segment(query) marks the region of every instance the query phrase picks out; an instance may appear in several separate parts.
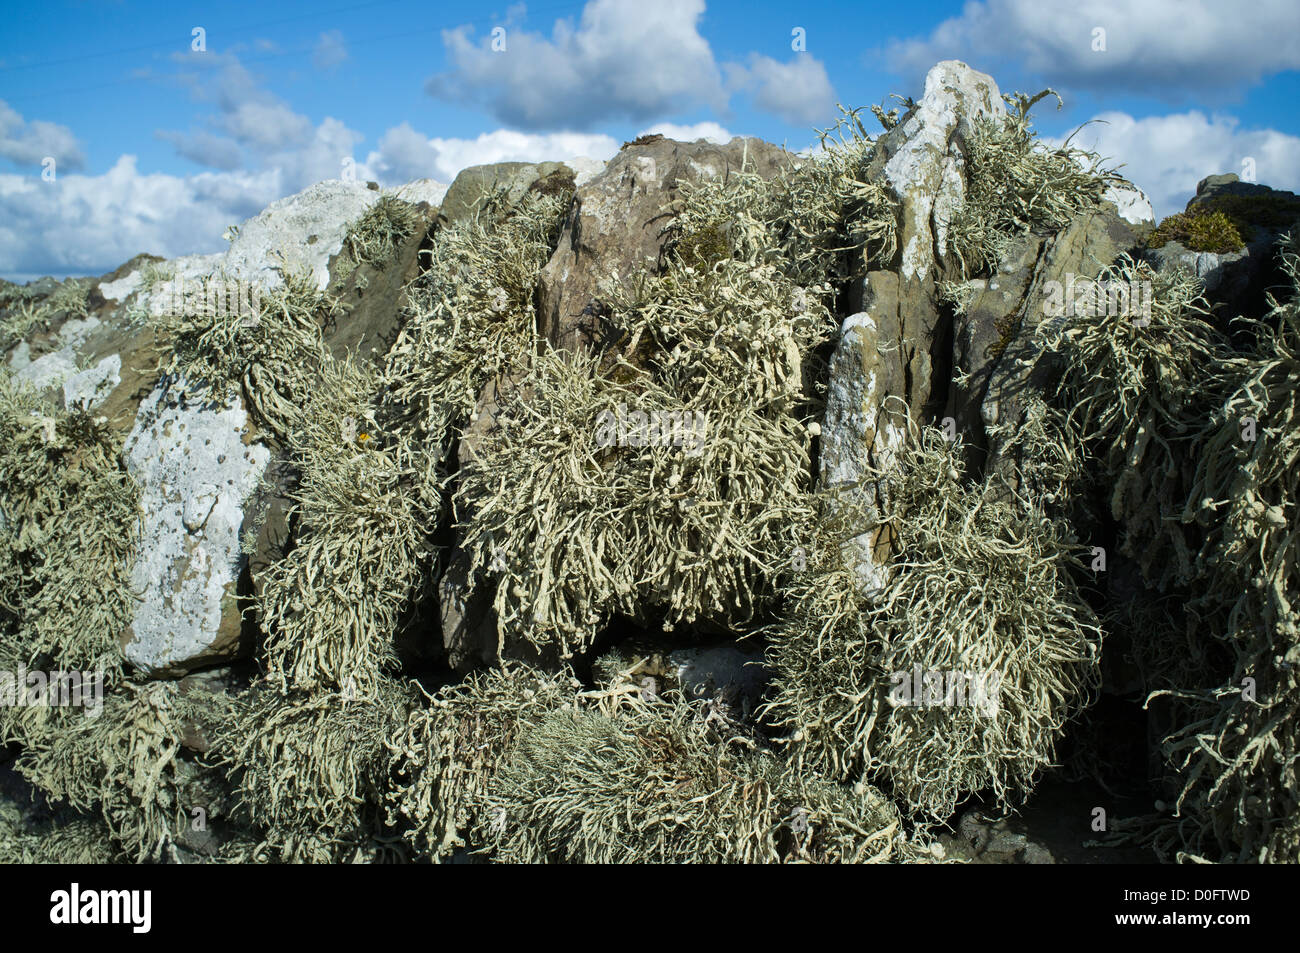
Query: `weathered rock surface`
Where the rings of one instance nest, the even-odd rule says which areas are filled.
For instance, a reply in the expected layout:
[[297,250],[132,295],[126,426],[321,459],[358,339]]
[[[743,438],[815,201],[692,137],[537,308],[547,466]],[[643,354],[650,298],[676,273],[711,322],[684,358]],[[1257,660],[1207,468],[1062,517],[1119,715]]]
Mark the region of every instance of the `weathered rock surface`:
[[[1025,242],[1019,254],[1005,262],[987,290],[977,296],[966,316],[959,320],[958,339],[972,342],[970,349],[954,356],[958,367],[970,373],[973,388],[952,411],[962,424],[971,428],[966,434],[974,447],[987,448],[986,468],[1001,471],[1011,487],[1016,486],[1015,469],[1004,453],[1004,444],[1023,422],[1028,393],[1044,393],[1059,369],[1043,358],[1037,338],[1038,327],[1047,318],[1048,282],[1058,282],[1064,289],[1073,281],[1094,279],[1122,253],[1134,250],[1140,240],[1140,230],[1123,219],[1115,207],[1105,204],[1098,210],[1081,214],[1062,231],[1045,240],[1035,237]],[[1009,428],[1001,437],[990,437],[988,429],[1002,423]],[[976,425],[970,410],[978,406],[980,426]]]
[[[947,272],[946,222],[961,208],[964,197],[964,144],[977,118],[1006,115],[994,80],[957,61],[944,61],[929,71],[922,100],[891,130],[880,139],[867,176],[879,178],[890,189],[900,208],[898,267],[870,272],[851,295],[851,306],[858,312],[846,320],[831,362],[826,415],[822,430],[822,479],[825,486],[860,484],[861,497],[869,504],[877,502],[868,475],[870,468],[885,469],[905,436],[907,416],[918,419],[937,410],[933,402],[945,398],[948,326],[940,309],[936,284]],[[856,540],[858,572],[868,592],[884,582],[881,531],[874,528]],[[932,382],[942,378],[938,394]]]
[[234,586],[242,568],[240,534],[246,502],[270,459],[270,450],[259,444],[246,445],[247,415],[236,400],[225,406],[212,406],[187,393],[184,380],[165,382],[141,405],[135,425],[123,448],[128,470],[141,486],[142,540],[131,580],[140,600],[124,642],[124,657],[147,675],[171,675],[238,655],[242,627]]
[[499,189],[504,189],[510,201],[517,201],[534,185],[543,190],[573,188],[576,172],[567,165],[559,162],[526,163],[522,162],[503,162],[471,167],[461,171],[448,189],[441,205],[440,216],[448,225],[466,222],[473,217],[485,196]]
[[571,348],[590,343],[600,334],[597,318],[598,285],[616,272],[625,279],[643,266],[656,268],[665,239],[664,229],[671,216],[665,209],[677,196],[681,184],[725,176],[729,171],[746,168],[769,178],[794,159],[781,148],[756,139],[736,138],[724,146],[706,142],[682,143],[664,139],[623,149],[601,172],[579,187],[556,251],[542,272],[539,290],[539,323],[544,334],[555,346]]

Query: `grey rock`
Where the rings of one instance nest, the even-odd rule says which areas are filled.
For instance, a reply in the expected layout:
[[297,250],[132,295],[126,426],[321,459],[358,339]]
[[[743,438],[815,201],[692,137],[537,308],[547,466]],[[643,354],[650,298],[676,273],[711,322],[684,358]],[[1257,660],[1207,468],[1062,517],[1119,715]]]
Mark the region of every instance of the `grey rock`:
[[682,143],[667,139],[625,147],[601,172],[579,187],[555,253],[542,271],[538,294],[540,323],[544,334],[557,347],[574,348],[599,339],[600,331],[596,320],[598,285],[615,272],[626,278],[645,265],[655,270],[666,238],[664,230],[671,216],[666,210],[677,197],[681,184],[720,177],[744,167],[768,178],[794,160],[781,148],[756,139],[736,138],[724,146],[706,142]]
[[161,382],[142,404],[123,450],[128,470],[141,487],[142,537],[131,581],[141,598],[124,642],[124,657],[147,675],[171,675],[237,656],[241,651],[241,620],[234,587],[246,561],[239,544],[245,502],[254,490],[271,454],[260,444],[245,445],[248,417],[237,400],[220,407],[188,400],[184,381]]
[[446,192],[441,204],[440,215],[447,224],[456,224],[468,221],[475,215],[485,196],[498,189],[505,189],[510,201],[518,201],[534,184],[553,178],[557,186],[566,181],[572,186],[574,171],[563,163],[555,162],[532,163],[516,162],[504,162],[470,167],[461,171]]
[[448,565],[438,584],[439,607],[442,641],[450,665],[459,673],[493,663],[497,654],[498,642],[496,618],[489,589],[481,587],[469,592],[470,556],[456,548],[450,555]]

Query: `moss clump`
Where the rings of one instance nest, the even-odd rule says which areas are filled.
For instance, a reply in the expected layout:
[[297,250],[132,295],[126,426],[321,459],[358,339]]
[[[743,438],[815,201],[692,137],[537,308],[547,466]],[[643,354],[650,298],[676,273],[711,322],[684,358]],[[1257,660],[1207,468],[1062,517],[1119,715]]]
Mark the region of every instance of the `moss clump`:
[[731,258],[732,250],[725,230],[717,223],[708,223],[697,231],[679,234],[674,245],[675,254],[683,265],[706,271],[723,260]]
[[401,425],[436,446],[448,444],[474,411],[484,385],[515,368],[536,346],[536,319],[534,293],[540,271],[550,256],[570,193],[547,195],[530,191],[512,206],[503,190],[490,197],[473,220],[441,231],[431,247],[427,268],[407,289],[406,323],[386,359],[385,384],[394,407],[401,410]]
[[895,254],[898,210],[885,187],[867,178],[866,171],[875,145],[856,118],[856,111],[845,111],[842,120],[820,134],[823,151],[806,160],[793,157],[770,180],[744,168],[723,178],[682,184],[682,197],[670,229],[666,252],[684,265],[705,269],[726,257],[773,266],[798,287],[827,284],[837,288],[873,264],[886,265]]
[[1184,585],[1193,578],[1192,553],[1198,543],[1182,513],[1190,485],[1191,440],[1202,430],[1231,385],[1225,338],[1209,324],[1198,281],[1180,273],[1163,275],[1125,255],[1099,276],[1096,287],[1105,283],[1123,287],[1151,284],[1151,314],[1130,309],[1087,309],[1107,312],[1042,322],[1037,331],[1044,347],[1062,356],[1065,369],[1056,394],[1056,404],[1066,408],[1111,481],[1109,509],[1121,528],[1121,553],[1137,561],[1148,583],[1160,589],[1175,579]]
[[[1300,726],[1295,717],[1300,708],[1300,615],[1294,594],[1300,590],[1300,541],[1294,528],[1300,494],[1300,255],[1294,233],[1281,244],[1281,261],[1289,284],[1285,300],[1270,296],[1271,312],[1254,326],[1255,340],[1242,359],[1228,365],[1236,383],[1197,440],[1194,477],[1183,516],[1204,528],[1204,542],[1196,558],[1196,580],[1188,595],[1191,610],[1209,621],[1205,628],[1226,643],[1232,659],[1232,673],[1217,685],[1188,686],[1157,693],[1178,703],[1185,720],[1165,741],[1164,751],[1183,783],[1176,809],[1190,816],[1200,830],[1182,841],[1181,851],[1192,856],[1218,851],[1225,860],[1296,863],[1299,858],[1292,820],[1300,808]],[[1254,421],[1254,439],[1247,439],[1246,422]]]
[[377,268],[385,266],[392,258],[399,247],[420,226],[420,217],[416,208],[410,203],[391,196],[383,196],[359,219],[350,227],[344,241],[344,246],[358,264],[368,264]]
[[311,274],[287,274],[279,287],[259,291],[256,310],[246,302],[226,302],[225,293],[234,284],[217,275],[190,289],[178,308],[163,313],[158,319],[173,352],[166,369],[205,389],[214,400],[225,402],[241,395],[246,409],[275,445],[282,445],[300,420],[302,407],[309,401],[317,372],[329,358],[322,331],[324,324],[338,316],[338,300],[318,290]]
[[1257,194],[1237,194],[1227,191],[1193,199],[1187,211],[1192,213],[1217,212],[1227,216],[1242,237],[1248,241],[1260,239],[1270,232],[1280,232],[1292,228],[1300,219],[1300,198],[1287,193]]
[[131,621],[134,607],[130,578],[139,532],[139,489],[121,464],[121,439],[103,419],[80,410],[62,412],[44,404],[30,388],[0,368],[0,627],[9,629],[8,641],[24,662],[42,665],[50,660],[65,669],[119,671],[122,664],[119,639]]
[[855,863],[888,861],[897,857],[900,820],[891,803],[871,787],[855,793],[823,781],[790,777],[773,757],[729,736],[724,727],[711,724],[707,707],[667,698],[646,703],[631,701],[612,712],[594,707],[562,708],[548,713],[522,734],[490,789],[486,813],[497,822],[483,831],[494,860],[509,863],[777,863],[786,862]]
[[490,828],[493,814],[485,808],[489,785],[506,761],[520,734],[550,711],[572,703],[581,685],[568,673],[552,674],[517,665],[469,675],[463,682],[443,688],[410,711],[389,742],[394,782],[387,795],[388,823],[404,830],[404,837],[420,854],[442,857],[467,844],[467,839],[477,827]]
[[97,811],[113,841],[132,861],[156,860],[189,817],[181,797],[186,775],[178,757],[186,728],[186,715],[175,683],[134,684],[122,681],[105,694],[102,710],[71,708],[45,708],[42,721],[22,739],[26,746],[16,765],[20,773],[52,798],[80,812]]
[[443,689],[415,711],[391,743],[397,783],[390,797],[390,822],[409,824],[408,838],[423,850],[443,856],[462,844],[478,845],[481,853],[498,862],[681,862],[882,861],[899,856],[899,818],[886,799],[870,788],[854,794],[829,783],[786,776],[778,759],[733,734],[730,723],[706,703],[688,705],[674,693],[647,703],[635,687],[620,683],[585,693],[569,673],[548,674],[519,666],[470,677],[467,682]]
[[1192,211],[1172,215],[1161,222],[1147,239],[1147,245],[1152,248],[1158,248],[1172,241],[1179,242],[1191,251],[1200,252],[1226,253],[1240,250],[1245,244],[1237,224],[1227,215],[1219,211],[1198,208]]

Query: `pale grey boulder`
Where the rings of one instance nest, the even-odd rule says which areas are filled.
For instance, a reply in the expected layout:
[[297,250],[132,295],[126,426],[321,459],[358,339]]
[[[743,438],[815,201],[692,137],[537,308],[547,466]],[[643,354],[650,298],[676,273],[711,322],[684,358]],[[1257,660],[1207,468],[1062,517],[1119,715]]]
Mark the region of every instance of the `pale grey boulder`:
[[237,400],[216,407],[188,390],[183,380],[162,381],[142,404],[123,448],[127,469],[141,487],[142,529],[132,582],[139,599],[130,628],[123,638],[125,659],[149,676],[174,675],[237,656],[240,652],[241,620],[234,588],[246,560],[239,543],[245,503],[254,492],[271,455],[263,444],[245,442],[249,419]]

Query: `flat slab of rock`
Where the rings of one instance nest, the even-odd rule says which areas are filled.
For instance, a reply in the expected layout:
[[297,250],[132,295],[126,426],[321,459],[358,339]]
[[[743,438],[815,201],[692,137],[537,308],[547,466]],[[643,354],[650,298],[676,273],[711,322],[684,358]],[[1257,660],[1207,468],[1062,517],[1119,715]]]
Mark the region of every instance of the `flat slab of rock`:
[[140,406],[135,425],[123,446],[127,469],[141,486],[142,537],[131,583],[141,598],[123,644],[126,659],[147,675],[173,675],[236,656],[240,649],[240,619],[233,589],[246,561],[239,543],[245,500],[253,493],[271,455],[261,444],[245,445],[248,417],[236,400],[221,408],[187,400],[184,381],[162,382]]

